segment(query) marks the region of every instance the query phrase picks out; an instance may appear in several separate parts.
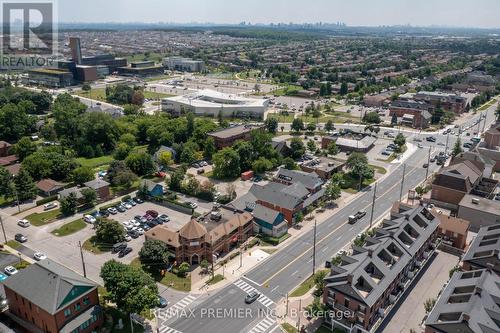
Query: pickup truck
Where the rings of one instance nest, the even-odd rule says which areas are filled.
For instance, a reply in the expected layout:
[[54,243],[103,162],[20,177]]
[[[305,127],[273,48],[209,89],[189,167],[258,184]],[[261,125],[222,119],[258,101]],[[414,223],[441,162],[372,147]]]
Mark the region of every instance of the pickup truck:
[[366,212],[364,211],[358,211],[356,214],[348,216],[348,220],[349,224],[353,224],[357,222],[360,219],[366,215]]

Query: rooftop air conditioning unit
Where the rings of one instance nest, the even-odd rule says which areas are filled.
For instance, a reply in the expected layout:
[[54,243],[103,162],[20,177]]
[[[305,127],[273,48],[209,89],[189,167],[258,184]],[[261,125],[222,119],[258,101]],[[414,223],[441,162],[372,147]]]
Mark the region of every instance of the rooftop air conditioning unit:
[[479,205],[480,199],[479,198],[472,198],[472,203],[477,205],[478,203]]

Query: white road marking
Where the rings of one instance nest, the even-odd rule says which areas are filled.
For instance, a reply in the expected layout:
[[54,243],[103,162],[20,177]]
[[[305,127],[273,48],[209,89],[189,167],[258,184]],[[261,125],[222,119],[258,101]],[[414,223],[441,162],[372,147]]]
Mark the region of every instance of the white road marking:
[[243,278],[254,284],[258,286],[262,286],[262,284],[260,284],[252,280],[245,276],[242,276],[242,278]]
[[165,327],[160,328],[160,333],[183,333],[179,331],[167,326],[163,326]]
[[274,324],[275,324],[275,321],[267,317],[266,317],[255,326],[252,330],[248,331],[248,333],[262,333],[266,331],[270,327]]
[[338,236],[340,237],[336,238],[336,241],[339,241],[342,237],[343,236]]
[[[298,270],[294,272],[290,275],[293,276],[298,273]],[[312,259],[311,258],[311,260],[312,260]]]
[[[236,280],[233,284],[248,294],[252,291],[260,292],[258,290],[247,283],[241,280]],[[259,298],[256,300],[258,301],[265,306],[268,307],[274,304],[274,302],[266,296],[262,294],[260,294]]]
[[278,285],[272,289],[271,292],[273,292],[280,286]]

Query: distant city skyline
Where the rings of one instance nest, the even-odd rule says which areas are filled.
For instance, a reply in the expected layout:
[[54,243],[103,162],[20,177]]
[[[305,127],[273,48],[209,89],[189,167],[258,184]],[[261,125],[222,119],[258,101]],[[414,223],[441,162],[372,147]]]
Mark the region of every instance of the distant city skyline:
[[404,0],[314,0],[306,2],[297,0],[254,0],[250,1],[202,0],[167,1],[163,0],[90,0],[80,1],[58,0],[59,22],[76,23],[159,23],[199,23],[236,24],[244,21],[252,24],[285,23],[323,22],[328,23],[343,22],[350,26],[370,26],[393,25],[469,27],[486,28],[500,28],[500,0],[442,0],[426,1]]

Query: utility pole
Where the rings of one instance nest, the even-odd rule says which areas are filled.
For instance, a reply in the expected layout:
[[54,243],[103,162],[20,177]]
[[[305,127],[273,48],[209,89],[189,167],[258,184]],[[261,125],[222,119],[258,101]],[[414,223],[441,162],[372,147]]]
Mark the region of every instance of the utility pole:
[[288,316],[289,302],[289,298],[288,300],[289,295],[287,292],[286,297],[286,316]]
[[83,273],[84,277],[88,277],[86,275],[86,267],[85,265],[83,252],[82,247],[81,241],[79,241],[79,246],[81,258],[83,270]]
[[404,183],[406,167],[406,164],[407,163],[403,164],[403,175],[401,183],[399,199],[400,203],[402,199],[402,198]]
[[7,239],[6,234],[4,227],[3,220],[1,216],[0,217],[0,222],[4,238],[5,242],[6,243],[7,243]]
[[427,166],[426,171],[426,175],[425,179],[427,180],[428,176],[428,174],[430,166],[430,159],[431,151],[431,147],[429,147],[428,158]]
[[300,332],[300,321],[301,317],[300,319],[301,307],[301,300],[302,300],[300,297],[299,302],[299,312],[298,310],[299,315],[298,316],[297,331]]
[[315,272],[316,256],[316,234],[317,222],[315,218],[314,229],[314,233],[313,238],[314,236],[313,243],[313,261],[312,274],[314,277]]
[[370,228],[371,230],[373,220],[374,212],[374,208],[376,199],[376,195],[377,183],[375,183],[374,186],[373,196],[372,203],[370,219]]

